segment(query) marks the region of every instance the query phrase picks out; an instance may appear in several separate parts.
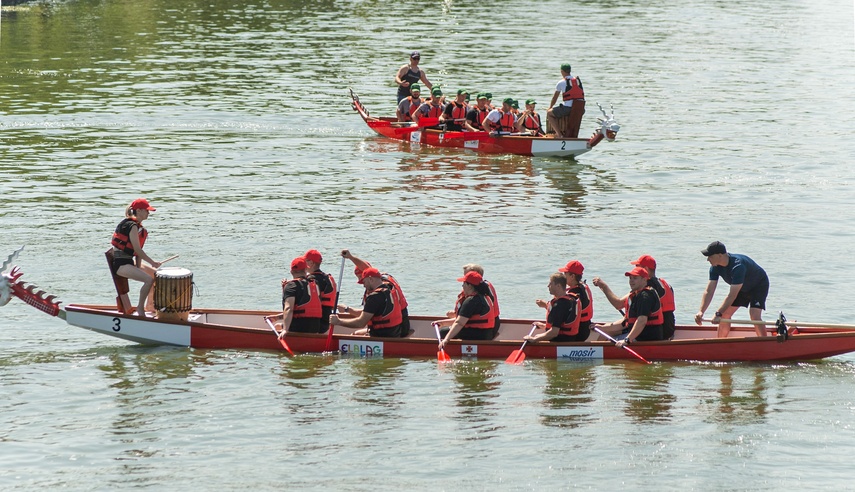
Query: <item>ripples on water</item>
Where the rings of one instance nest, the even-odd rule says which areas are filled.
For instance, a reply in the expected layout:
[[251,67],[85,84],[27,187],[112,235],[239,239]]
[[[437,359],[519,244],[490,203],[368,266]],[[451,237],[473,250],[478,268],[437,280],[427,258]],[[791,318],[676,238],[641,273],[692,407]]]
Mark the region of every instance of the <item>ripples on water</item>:
[[[27,245],[19,261],[29,280],[71,302],[107,302],[113,297],[101,254],[126,202],[142,194],[159,209],[147,222],[155,258],[178,253],[199,287],[198,306],[275,309],[278,283],[288,259],[311,247],[321,248],[334,272],[336,249],[346,247],[397,275],[416,313],[435,313],[451,307],[460,265],[479,260],[500,290],[504,311],[518,317],[540,317],[532,299],[544,296],[547,272],[574,256],[618,288],[629,260],[647,252],[660,260],[660,273],[677,289],[678,321],[689,322],[704,285],[705,264],[697,251],[714,238],[757,259],[773,276],[770,311],[782,309],[793,318],[846,323],[855,318],[849,297],[852,210],[853,51],[851,4],[789,1],[772,6],[750,2],[538,2],[487,8],[478,2],[242,2],[52,2],[3,11],[0,26],[0,252]],[[850,356],[803,364],[590,364],[529,360],[520,368],[497,361],[464,361],[438,369],[434,360],[377,360],[138,347],[63,325],[15,301],[2,309],[0,489],[214,488],[419,489],[777,489],[818,484],[829,489],[849,488],[854,365]],[[392,73],[418,48],[430,79],[451,91],[461,86],[537,101],[544,113],[562,61],[571,61],[591,100],[582,131],[593,130],[597,102],[613,104],[622,127],[616,143],[606,143],[575,161],[471,154],[410,146],[372,136],[350,109],[347,88],[352,86],[374,115],[393,112]],[[348,305],[360,302],[356,284],[347,279],[341,295]],[[598,307],[598,320],[614,316]]]

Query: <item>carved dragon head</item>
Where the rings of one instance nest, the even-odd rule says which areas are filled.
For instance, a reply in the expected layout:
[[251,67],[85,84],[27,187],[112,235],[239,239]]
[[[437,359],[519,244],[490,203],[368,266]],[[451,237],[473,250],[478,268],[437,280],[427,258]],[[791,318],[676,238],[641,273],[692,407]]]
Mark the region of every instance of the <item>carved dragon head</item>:
[[603,115],[602,119],[598,116],[597,120],[600,126],[594,133],[588,142],[588,147],[591,148],[598,144],[601,140],[605,139],[611,142],[614,141],[619,130],[620,126],[614,118],[614,109],[611,105],[611,115],[607,114],[603,107],[598,103],[596,103]]
[[36,290],[36,286],[24,283],[19,280],[23,274],[17,266],[12,268],[10,272],[4,274],[4,271],[18,255],[23,250],[23,247],[14,252],[4,261],[0,270],[0,307],[8,303],[13,295],[19,298],[27,304],[52,316],[56,316],[60,315],[60,302],[56,300],[56,296],[52,295],[46,295],[46,292],[42,290]]
[[4,261],[0,270],[0,306],[4,306],[11,300],[12,290],[11,286],[17,279],[17,277],[11,277],[15,272],[9,273],[11,274],[4,273],[6,269],[17,256],[23,250],[23,246],[8,256],[7,260]]

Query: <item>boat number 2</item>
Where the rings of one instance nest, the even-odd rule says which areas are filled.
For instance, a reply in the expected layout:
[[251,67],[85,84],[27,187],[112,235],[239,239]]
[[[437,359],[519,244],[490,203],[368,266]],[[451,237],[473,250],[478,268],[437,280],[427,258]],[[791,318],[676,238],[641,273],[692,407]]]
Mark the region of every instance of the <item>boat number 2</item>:
[[116,332],[119,332],[121,328],[121,318],[115,317],[113,319],[113,323],[112,330]]
[[562,143],[561,150],[565,150],[566,145],[566,141],[562,141]]

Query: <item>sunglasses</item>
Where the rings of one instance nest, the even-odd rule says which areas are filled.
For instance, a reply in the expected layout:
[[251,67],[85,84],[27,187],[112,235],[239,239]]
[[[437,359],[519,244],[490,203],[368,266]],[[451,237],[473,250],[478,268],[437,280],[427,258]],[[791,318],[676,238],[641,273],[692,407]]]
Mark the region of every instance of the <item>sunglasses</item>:
[[411,59],[418,60],[420,60],[420,57],[411,57]]

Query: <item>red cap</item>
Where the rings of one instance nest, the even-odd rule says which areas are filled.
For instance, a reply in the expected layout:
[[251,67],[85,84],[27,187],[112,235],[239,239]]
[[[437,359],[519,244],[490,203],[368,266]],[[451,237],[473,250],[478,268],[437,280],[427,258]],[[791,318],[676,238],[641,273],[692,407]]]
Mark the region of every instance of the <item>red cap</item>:
[[148,201],[144,198],[138,198],[131,203],[130,208],[134,210],[141,210],[156,211],[156,208],[152,207]]
[[638,266],[628,272],[625,272],[625,276],[637,276],[642,277],[649,280],[649,274],[645,267]]
[[463,277],[456,279],[460,282],[468,283],[474,285],[480,285],[483,281],[482,275],[474,271],[470,271],[465,273]]
[[656,269],[656,261],[652,256],[648,255],[642,255],[636,260],[630,262],[631,264],[651,269]]
[[308,267],[304,257],[300,256],[292,260],[291,265],[291,271],[306,270]]
[[381,278],[381,275],[378,269],[371,267],[362,271],[360,280],[357,282],[361,284],[364,283],[364,279],[371,277]]
[[322,256],[320,252],[314,249],[310,249],[304,254],[304,258],[309,261],[319,264],[322,262]]
[[559,272],[577,274],[582,275],[584,271],[584,267],[579,261],[575,260],[571,260],[571,261],[567,263],[563,268],[559,268]]

